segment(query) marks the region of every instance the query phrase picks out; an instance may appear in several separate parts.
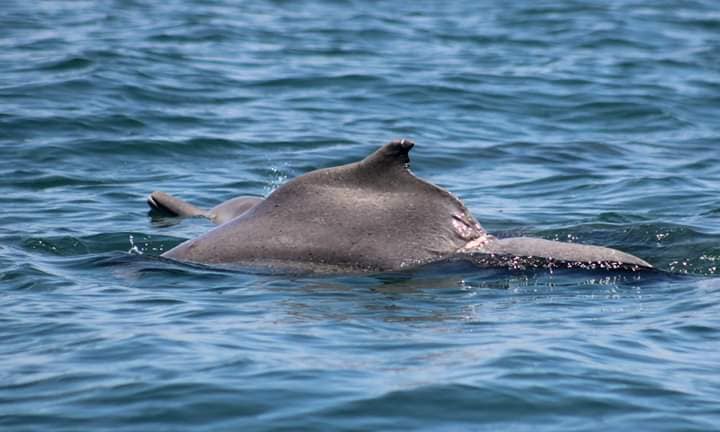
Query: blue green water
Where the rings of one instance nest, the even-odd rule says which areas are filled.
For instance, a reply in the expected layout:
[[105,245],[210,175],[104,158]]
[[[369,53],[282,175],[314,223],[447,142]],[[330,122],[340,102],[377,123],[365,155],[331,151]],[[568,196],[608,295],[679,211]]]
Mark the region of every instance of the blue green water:
[[[715,1],[398,2],[312,1],[4,1],[0,10],[0,430],[7,431],[454,430],[576,431],[585,430],[717,430],[720,419],[720,9]],[[156,258],[163,251],[212,227],[204,220],[187,220],[175,226],[149,219],[144,199],[151,190],[164,190],[206,207],[240,194],[266,195],[287,179],[315,169],[355,161],[394,137],[414,139],[413,171],[459,195],[487,230],[500,236],[526,235],[614,247],[638,255],[664,271],[648,274],[487,270],[444,268],[398,274],[316,278],[252,275],[175,264]]]

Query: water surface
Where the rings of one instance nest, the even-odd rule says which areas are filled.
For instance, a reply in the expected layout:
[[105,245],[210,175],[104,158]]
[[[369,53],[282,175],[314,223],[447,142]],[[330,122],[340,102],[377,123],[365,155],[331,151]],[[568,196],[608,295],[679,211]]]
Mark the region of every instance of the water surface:
[[[10,431],[263,430],[715,430],[720,422],[720,281],[717,277],[720,260],[720,13],[714,1],[471,2],[189,1],[9,1],[0,11],[0,190],[3,210],[0,216],[0,428]],[[174,264],[156,258],[162,251],[211,228],[204,220],[188,220],[174,226],[149,219],[144,199],[151,190],[164,190],[206,207],[240,194],[266,195],[284,181],[311,170],[358,160],[392,138],[413,138],[413,171],[459,195],[487,230],[502,236],[523,235],[615,247],[642,257],[663,271],[649,274],[620,273],[477,270],[461,266],[399,274],[315,278],[254,275]]]

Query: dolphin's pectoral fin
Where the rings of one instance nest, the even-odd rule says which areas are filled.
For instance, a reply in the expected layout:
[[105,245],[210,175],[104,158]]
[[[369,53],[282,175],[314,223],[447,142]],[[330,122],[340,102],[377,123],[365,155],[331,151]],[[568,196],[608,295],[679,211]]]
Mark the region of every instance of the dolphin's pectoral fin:
[[612,248],[546,240],[537,238],[517,237],[518,238],[494,239],[473,250],[463,251],[471,255],[477,255],[473,261],[491,266],[506,265],[512,268],[519,268],[543,266],[554,266],[627,270],[653,269],[652,265],[633,255]]
[[147,197],[147,202],[151,209],[151,213],[155,212],[170,216],[179,217],[209,217],[208,212],[189,203],[166,193],[158,191],[154,191]]

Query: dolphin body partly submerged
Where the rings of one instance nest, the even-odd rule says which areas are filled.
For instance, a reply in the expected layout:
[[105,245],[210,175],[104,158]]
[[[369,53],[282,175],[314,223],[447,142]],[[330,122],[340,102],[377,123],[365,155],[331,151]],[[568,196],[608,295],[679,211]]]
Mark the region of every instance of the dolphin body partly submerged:
[[359,162],[310,172],[285,183],[266,198],[248,197],[235,198],[207,211],[162,192],[153,192],[147,200],[151,207],[179,216],[203,216],[221,225],[199,237],[186,241],[163,254],[167,259],[211,265],[265,268],[281,272],[347,273],[397,271],[448,260],[467,260],[483,267],[570,267],[639,270],[653,268],[650,264],[635,256],[610,248],[522,237],[499,239],[487,233],[460,200],[447,191],[415,176],[409,169],[409,152],[415,143],[401,139],[387,144]]

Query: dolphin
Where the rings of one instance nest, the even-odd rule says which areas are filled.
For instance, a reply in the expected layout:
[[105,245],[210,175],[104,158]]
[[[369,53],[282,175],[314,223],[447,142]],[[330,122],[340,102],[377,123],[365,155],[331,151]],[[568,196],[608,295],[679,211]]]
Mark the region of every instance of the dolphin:
[[342,273],[397,271],[419,267],[430,263],[457,260],[469,261],[481,267],[575,267],[632,270],[652,269],[652,265],[637,257],[611,248],[522,237],[500,239],[486,232],[461,201],[448,191],[415,176],[409,169],[409,152],[415,143],[405,139],[390,142],[359,162],[312,171],[283,184],[264,199],[256,197],[238,197],[206,211],[163,192],[153,192],[147,200],[151,208],[182,217],[195,216],[205,217],[220,225],[200,236],[184,242],[164,253],[162,257],[185,262],[221,266],[264,268],[279,272]]
[[155,191],[148,197],[147,201],[151,209],[163,214],[167,214],[182,217],[203,217],[208,219],[215,224],[222,224],[242,214],[264,200],[260,197],[248,196],[242,196],[231,199],[220,204],[209,210],[202,209],[166,193],[159,191]]

